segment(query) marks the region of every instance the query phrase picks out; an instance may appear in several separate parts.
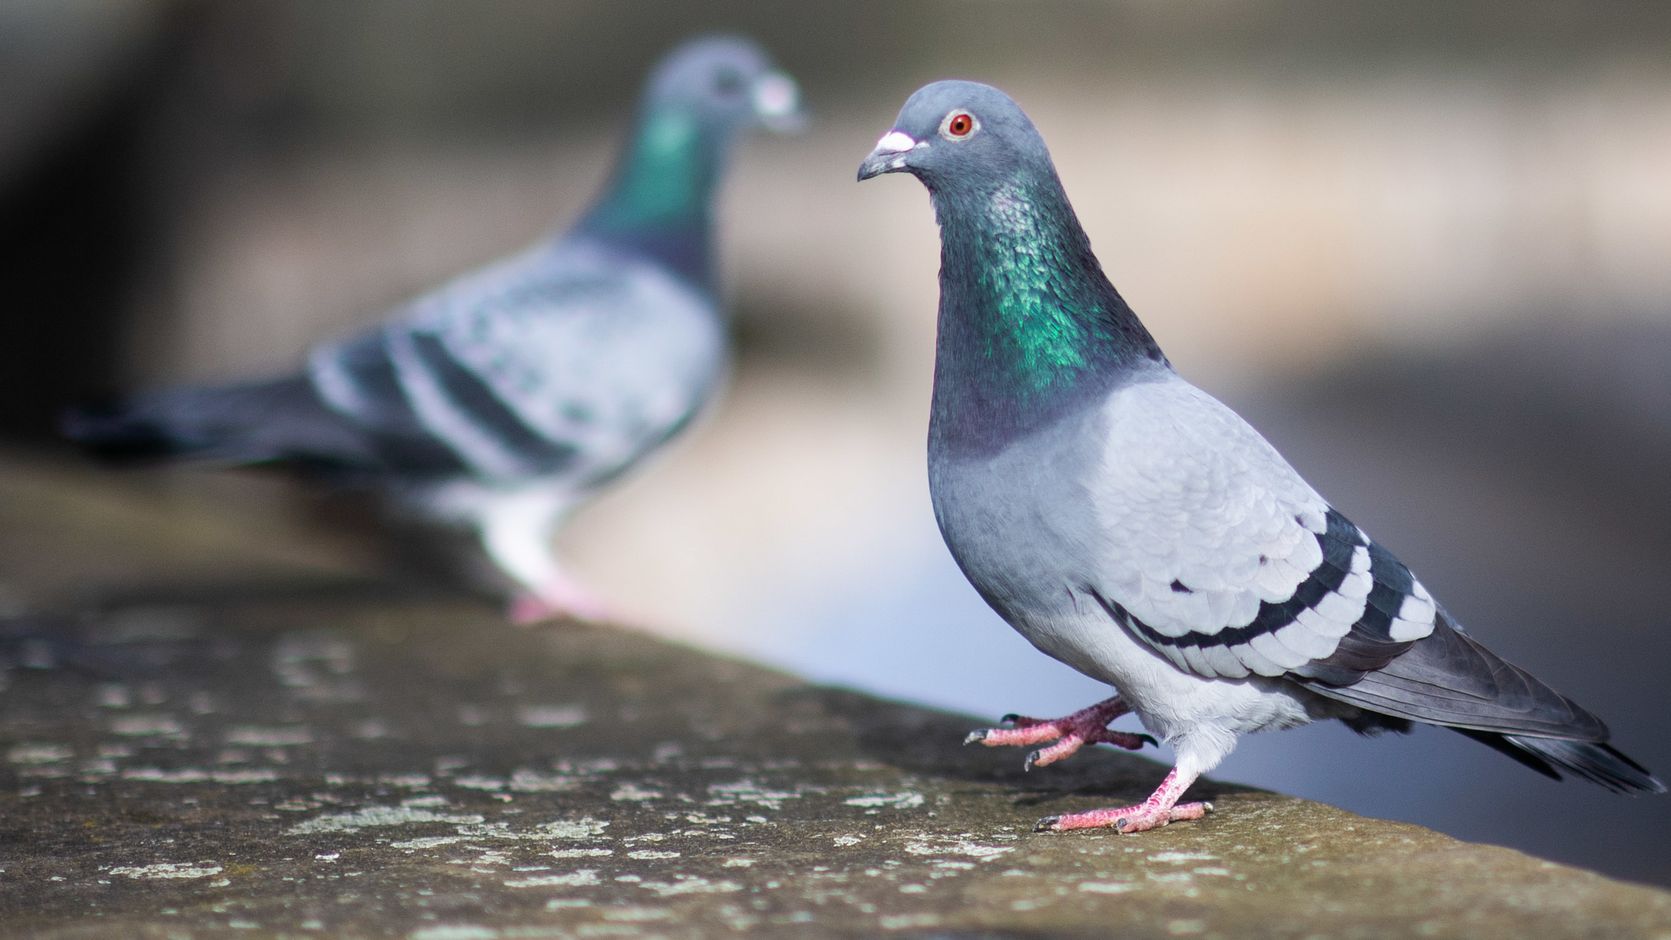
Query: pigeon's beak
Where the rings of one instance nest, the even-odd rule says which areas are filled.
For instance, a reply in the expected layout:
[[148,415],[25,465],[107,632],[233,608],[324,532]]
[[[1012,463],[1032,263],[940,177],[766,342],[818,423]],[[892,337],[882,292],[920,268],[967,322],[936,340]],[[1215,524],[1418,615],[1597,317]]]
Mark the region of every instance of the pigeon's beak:
[[776,132],[794,132],[803,129],[806,124],[806,115],[802,109],[798,87],[794,80],[782,72],[772,71],[763,76],[755,83],[752,96],[754,110],[760,124],[769,130]]
[[857,179],[861,182],[885,173],[907,170],[907,158],[910,153],[927,145],[917,141],[902,131],[892,130],[881,138],[874,150],[861,163],[858,170]]

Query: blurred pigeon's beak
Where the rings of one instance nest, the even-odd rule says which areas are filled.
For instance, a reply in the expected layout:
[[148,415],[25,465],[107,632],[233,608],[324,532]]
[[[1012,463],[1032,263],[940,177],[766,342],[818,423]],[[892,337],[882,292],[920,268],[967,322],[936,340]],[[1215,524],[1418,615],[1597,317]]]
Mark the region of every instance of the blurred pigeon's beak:
[[774,132],[794,132],[803,129],[806,123],[806,116],[801,107],[798,87],[792,78],[783,73],[774,71],[763,76],[755,84],[752,97],[755,113],[761,125]]
[[885,173],[898,172],[906,169],[906,160],[909,153],[927,144],[918,142],[908,135],[898,130],[893,130],[883,137],[872,152],[862,161],[858,170],[858,181],[864,181]]

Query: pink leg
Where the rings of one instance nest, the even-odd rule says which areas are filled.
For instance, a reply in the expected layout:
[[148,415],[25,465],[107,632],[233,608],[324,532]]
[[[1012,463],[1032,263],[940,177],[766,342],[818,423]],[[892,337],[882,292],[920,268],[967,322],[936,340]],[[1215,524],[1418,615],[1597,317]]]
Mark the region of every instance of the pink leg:
[[511,601],[507,616],[517,626],[527,626],[555,619],[574,619],[590,622],[603,622],[613,619],[610,608],[590,591],[575,581],[560,573],[555,573],[541,587],[537,593],[523,592],[516,594]]
[[1105,743],[1130,750],[1139,750],[1145,743],[1153,745],[1157,742],[1149,735],[1107,730],[1107,724],[1131,710],[1118,695],[1062,718],[1045,720],[1015,715],[1006,716],[1001,722],[1005,727],[972,731],[965,739],[965,744],[978,742],[988,746],[1017,746],[1053,741],[1058,742],[1029,754],[1025,763],[1026,770],[1065,759],[1087,744]]
[[1066,831],[1078,829],[1111,827],[1122,833],[1134,833],[1162,827],[1174,821],[1199,819],[1212,810],[1212,804],[1207,802],[1177,803],[1178,799],[1199,776],[1195,772],[1181,773],[1176,767],[1166,777],[1154,793],[1142,803],[1132,806],[1094,810],[1085,812],[1045,817],[1038,822],[1034,831]]

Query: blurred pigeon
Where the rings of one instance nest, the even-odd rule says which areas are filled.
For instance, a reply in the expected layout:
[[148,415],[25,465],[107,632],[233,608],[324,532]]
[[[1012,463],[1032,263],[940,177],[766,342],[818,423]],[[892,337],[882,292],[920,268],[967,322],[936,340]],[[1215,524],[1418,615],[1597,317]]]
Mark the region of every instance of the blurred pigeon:
[[570,230],[400,307],[384,325],[363,334],[315,348],[300,374],[249,383],[165,390],[136,396],[113,409],[73,413],[66,420],[66,434],[107,455],[197,457],[233,463],[281,462],[311,466],[345,482],[376,485],[420,517],[474,530],[491,561],[520,589],[511,614],[524,621],[565,613],[596,617],[601,608],[558,567],[550,540],[565,515],[685,427],[722,379],[728,355],[724,310],[718,296],[710,239],[712,196],[735,140],[750,127],[788,128],[799,121],[797,88],[754,43],[739,38],[711,37],[688,42],[669,54],[650,76],[627,144],[601,197]]
[[943,536],[963,572],[990,605],[1041,651],[1117,689],[1118,695],[1060,720],[1008,717],[1000,727],[968,736],[989,746],[1055,743],[1030,755],[1028,766],[1061,761],[1089,742],[1135,749],[1154,739],[1105,727],[1129,711],[1177,751],[1177,764],[1153,795],[1139,805],[1048,817],[1038,828],[1060,830],[1108,826],[1131,833],[1203,816],[1210,804],[1178,802],[1186,788],[1230,753],[1239,734],[1337,717],[1359,732],[1406,731],[1414,721],[1450,727],[1554,778],[1566,771],[1614,790],[1663,792],[1664,786],[1607,742],[1609,731],[1599,719],[1470,638],[1402,563],[1318,495],[1257,432],[1224,405],[1181,378],[1101,270],[1036,129],[1012,99],[990,86],[951,80],[917,91],[858,171],[860,181],[891,171],[913,173],[929,190],[942,236],[941,296],[928,454],[933,505]]

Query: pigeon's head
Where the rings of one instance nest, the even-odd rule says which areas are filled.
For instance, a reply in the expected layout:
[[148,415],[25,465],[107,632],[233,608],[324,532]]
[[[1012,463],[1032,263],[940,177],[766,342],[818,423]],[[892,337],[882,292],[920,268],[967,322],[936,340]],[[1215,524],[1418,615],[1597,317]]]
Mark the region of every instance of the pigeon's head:
[[680,113],[710,131],[734,131],[760,125],[773,130],[794,130],[803,122],[798,89],[792,78],[777,69],[762,49],[750,40],[732,36],[710,36],[686,42],[670,52],[652,74],[646,93],[646,105],[652,113]]
[[917,176],[933,192],[950,186],[992,184],[1010,179],[1048,157],[1042,138],[1018,105],[1002,91],[980,83],[950,80],[932,83],[918,90],[906,102],[893,125],[859,166],[858,179],[863,181],[885,173],[906,172]]

